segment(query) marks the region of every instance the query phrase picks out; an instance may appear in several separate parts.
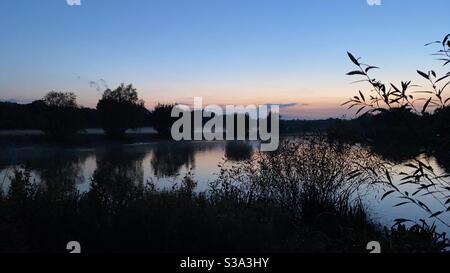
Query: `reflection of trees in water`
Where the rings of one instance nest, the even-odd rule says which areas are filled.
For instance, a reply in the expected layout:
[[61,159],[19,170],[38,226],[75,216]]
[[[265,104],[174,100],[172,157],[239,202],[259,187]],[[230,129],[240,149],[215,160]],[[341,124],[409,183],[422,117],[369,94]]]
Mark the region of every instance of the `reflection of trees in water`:
[[124,200],[132,199],[134,195],[139,193],[138,189],[143,189],[144,185],[144,178],[143,161],[147,153],[140,147],[133,149],[125,149],[121,148],[108,149],[104,151],[100,151],[97,155],[97,168],[93,175],[91,182],[89,196],[99,203],[114,209],[124,205]]
[[109,149],[102,151],[97,154],[97,167],[96,172],[111,178],[117,177],[134,181],[138,184],[142,184],[144,180],[143,160],[147,154],[147,152],[139,147],[136,147],[136,149],[131,149],[129,148],[125,149],[121,147],[117,148]]
[[234,161],[239,161],[248,159],[252,156],[253,152],[253,148],[251,144],[251,143],[244,141],[229,141],[226,143],[225,150],[225,155],[227,159]]
[[187,169],[191,168],[195,169],[195,157],[196,153],[220,148],[222,143],[216,142],[163,142],[157,144],[154,149],[150,164],[153,170],[155,177],[160,178],[177,176],[183,167]]
[[394,140],[390,143],[373,143],[367,146],[374,154],[387,161],[392,163],[399,164],[403,164],[419,158],[424,155],[428,157],[434,157],[439,167],[443,168],[446,173],[450,173],[450,151],[444,146],[437,148],[433,148],[424,146],[419,143],[410,142],[408,143],[401,143],[398,141]]
[[195,168],[195,155],[197,148],[189,142],[181,142],[177,143],[171,142],[167,142],[163,143],[158,143],[153,151],[153,155],[150,163],[153,170],[154,174],[157,178],[168,177],[172,177],[178,175],[182,167],[191,168],[189,167]]
[[55,197],[74,194],[76,191],[76,185],[84,182],[84,177],[82,174],[82,165],[90,155],[89,153],[79,152],[69,152],[62,150],[55,150],[46,154],[42,157],[29,160],[24,163],[36,174],[40,183],[40,187],[50,195]]
[[383,159],[391,162],[400,164],[413,159],[424,153],[424,147],[418,143],[403,143],[394,140],[394,141],[387,143],[382,143],[378,142],[372,143],[369,146],[370,150]]

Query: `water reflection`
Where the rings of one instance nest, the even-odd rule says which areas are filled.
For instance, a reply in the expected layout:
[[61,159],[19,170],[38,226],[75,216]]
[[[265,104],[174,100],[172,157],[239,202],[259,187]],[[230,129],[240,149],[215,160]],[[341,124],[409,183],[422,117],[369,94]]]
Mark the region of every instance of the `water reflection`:
[[[42,146],[16,147],[7,147],[4,152],[0,154],[0,183],[4,179],[3,189],[7,188],[9,184],[8,178],[14,167],[27,166],[32,172],[32,177],[36,182],[45,181],[42,186],[58,187],[66,191],[71,191],[75,188],[82,192],[86,192],[90,189],[91,179],[95,172],[100,176],[120,177],[135,181],[139,184],[144,184],[148,180],[156,181],[161,187],[171,186],[172,181],[192,168],[204,182],[203,190],[216,171],[217,163],[224,158],[225,142],[178,142],[162,141],[153,143],[126,145],[105,145],[96,147],[78,148]],[[232,156],[232,152],[227,152],[228,156]],[[246,146],[247,151],[253,146]]]
[[129,147],[119,146],[98,150],[96,156],[96,167],[95,175],[103,177],[108,177],[122,181],[132,181],[137,185],[143,185],[144,181],[144,173],[143,164],[144,158],[150,153],[144,149],[140,149],[139,147]]
[[252,154],[253,154],[254,148],[251,143],[243,141],[229,141],[226,143],[225,150],[225,157],[230,160],[233,161],[238,161],[245,160],[251,158]]
[[4,181],[3,188],[7,188],[9,181],[6,181],[11,172],[11,169],[17,166],[22,166],[32,170],[32,177],[34,181],[41,182],[39,185],[43,191],[47,192],[51,198],[58,198],[58,196],[62,196],[74,193],[79,185],[83,184],[85,180],[83,173],[84,166],[86,161],[91,155],[90,153],[82,150],[69,150],[62,148],[52,148],[45,145],[40,147],[27,147],[12,149],[6,149],[0,156],[0,172]]
[[191,168],[194,169],[195,167],[195,154],[197,150],[198,146],[194,146],[191,142],[173,143],[168,142],[164,142],[156,146],[153,150],[153,155],[150,162],[155,177],[160,178],[177,176],[183,166],[187,169]]
[[[198,185],[197,190],[202,191],[207,190],[209,183],[215,179],[220,171],[217,165],[224,160],[239,161],[250,158],[257,149],[257,143],[241,142],[237,141],[229,142],[179,142],[162,141],[153,143],[126,145],[106,145],[82,148],[42,146],[16,147],[9,147],[3,148],[0,154],[0,188],[7,189],[9,185],[7,177],[15,166],[27,165],[32,171],[32,178],[38,181],[45,181],[40,186],[50,194],[49,198],[72,194],[77,191],[84,192],[92,191],[99,198],[105,198],[121,200],[121,196],[132,191],[134,187],[143,187],[149,179],[154,182],[158,188],[171,188],[174,182],[178,182],[185,173],[192,169]],[[416,209],[407,206],[394,209],[392,208],[398,200],[386,198],[382,203],[374,203],[375,215],[388,223],[400,215],[411,218],[420,217]],[[431,164],[437,168],[442,166],[448,174],[450,168],[449,154],[436,154]],[[366,197],[371,200],[379,200],[384,191],[376,192],[371,188]],[[406,161],[410,154],[398,153],[399,160]]]
[[121,146],[110,148],[97,151],[96,163],[97,167],[91,178],[89,190],[88,194],[91,200],[97,204],[101,204],[114,211],[127,204],[123,203],[132,200],[134,195],[138,192],[137,189],[144,189],[144,171],[143,164],[145,157],[150,153],[144,149],[139,149],[139,147],[130,147],[127,149]]

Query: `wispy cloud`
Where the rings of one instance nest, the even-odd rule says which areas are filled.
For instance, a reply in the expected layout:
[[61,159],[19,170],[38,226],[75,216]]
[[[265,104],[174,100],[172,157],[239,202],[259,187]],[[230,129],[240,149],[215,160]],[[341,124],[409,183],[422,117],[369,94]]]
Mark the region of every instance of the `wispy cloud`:
[[271,103],[273,104],[265,104],[270,107],[273,106],[278,106],[280,109],[293,107],[296,106],[300,105],[298,104],[300,103],[289,103],[279,104],[275,104]]

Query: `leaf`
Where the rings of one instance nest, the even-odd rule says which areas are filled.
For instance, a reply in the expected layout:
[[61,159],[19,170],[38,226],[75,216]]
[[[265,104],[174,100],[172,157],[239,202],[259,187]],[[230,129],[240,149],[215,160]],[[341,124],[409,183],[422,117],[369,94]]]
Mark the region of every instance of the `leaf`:
[[392,207],[397,207],[407,204],[411,203],[409,202],[403,202],[399,203]]
[[368,66],[365,70],[366,74],[369,70],[374,69],[379,69],[379,67],[373,66]]
[[430,79],[429,75],[419,70],[417,70],[418,74],[420,74],[420,75],[428,80]]
[[360,90],[359,93],[361,97],[364,102],[366,101],[364,96],[362,92]]
[[422,207],[429,212],[431,212],[431,211],[428,206],[423,203],[424,202],[418,201],[418,204]]
[[356,113],[355,115],[357,115],[367,106],[362,106]]
[[412,222],[411,220],[399,218],[400,219],[395,219],[394,221],[396,224],[397,225],[401,224],[405,222]]
[[446,42],[449,40],[450,34],[449,34],[445,36],[442,42],[442,45],[445,46]]
[[447,76],[444,76],[438,79],[436,82],[437,83],[447,78],[448,77],[450,77],[450,75],[445,75]]
[[422,188],[420,188],[411,195],[414,196],[416,195],[424,189]]
[[433,218],[438,216],[444,212],[445,211],[440,211],[435,213],[434,213],[428,218]]
[[391,190],[387,192],[382,196],[381,200],[385,199],[386,197],[394,192],[395,192],[395,190]]
[[395,85],[391,83],[391,85],[395,90],[396,91],[400,93],[402,93]]
[[385,172],[385,173],[388,180],[390,184],[393,184],[392,179],[387,169]]
[[433,41],[435,42],[431,42],[424,45],[425,46],[429,46],[429,45],[441,43],[441,41]]
[[366,75],[364,72],[360,71],[352,71],[350,72],[349,72],[345,75],[350,75],[348,76],[355,75]]
[[431,96],[424,105],[422,110],[422,114],[424,114],[425,113],[428,106],[432,99]]
[[442,90],[445,90],[446,88],[450,83],[450,81],[446,83],[442,88]]
[[347,52],[348,55],[350,59],[355,65],[360,66],[360,64],[358,60],[349,52]]

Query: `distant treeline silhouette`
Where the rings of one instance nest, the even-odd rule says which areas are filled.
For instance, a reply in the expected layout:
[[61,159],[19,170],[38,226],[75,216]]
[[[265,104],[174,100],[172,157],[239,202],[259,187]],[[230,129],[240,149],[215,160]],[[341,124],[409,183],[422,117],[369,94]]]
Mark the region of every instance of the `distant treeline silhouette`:
[[[112,102],[108,105],[103,101],[102,106],[103,112],[97,109],[82,107],[69,108],[61,107],[52,107],[46,104],[44,100],[38,100],[28,104],[21,104],[9,102],[0,102],[0,130],[43,130],[56,137],[66,137],[79,130],[90,128],[104,128],[111,136],[122,137],[126,129],[144,127],[154,127],[161,135],[166,137],[170,135],[170,128],[175,119],[170,116],[173,105],[158,105],[152,112],[143,107],[136,107],[137,111],[132,115],[133,111],[125,109],[130,106],[121,107],[119,103]],[[331,138],[349,141],[366,141],[378,143],[398,141],[405,145],[438,143],[447,147],[450,146],[450,108],[446,106],[431,113],[418,114],[404,109],[391,109],[376,114],[368,113],[351,120],[341,119],[311,120],[280,120],[280,132],[284,134],[327,133]],[[204,122],[210,119],[205,118]],[[63,131],[59,132],[60,127]]]
[[[28,130],[32,129],[44,131],[50,139],[59,140],[66,140],[81,130],[89,128],[103,128],[108,136],[118,139],[123,138],[127,129],[133,129],[143,127],[152,127],[163,137],[169,137],[171,126],[178,119],[171,116],[172,109],[177,104],[159,104],[151,111],[145,108],[144,101],[139,99],[136,89],[131,85],[121,84],[116,90],[106,90],[95,109],[80,106],[77,102],[75,93],[50,91],[43,99],[27,104],[21,104],[9,102],[0,102],[0,130]],[[339,119],[330,119],[326,120],[281,120],[280,125],[281,133],[289,134],[315,132],[324,132],[332,125],[338,123]],[[248,137],[250,115],[246,114],[246,137]],[[202,117],[203,124],[213,118],[214,114],[210,117]],[[236,121],[234,127],[236,132]]]

